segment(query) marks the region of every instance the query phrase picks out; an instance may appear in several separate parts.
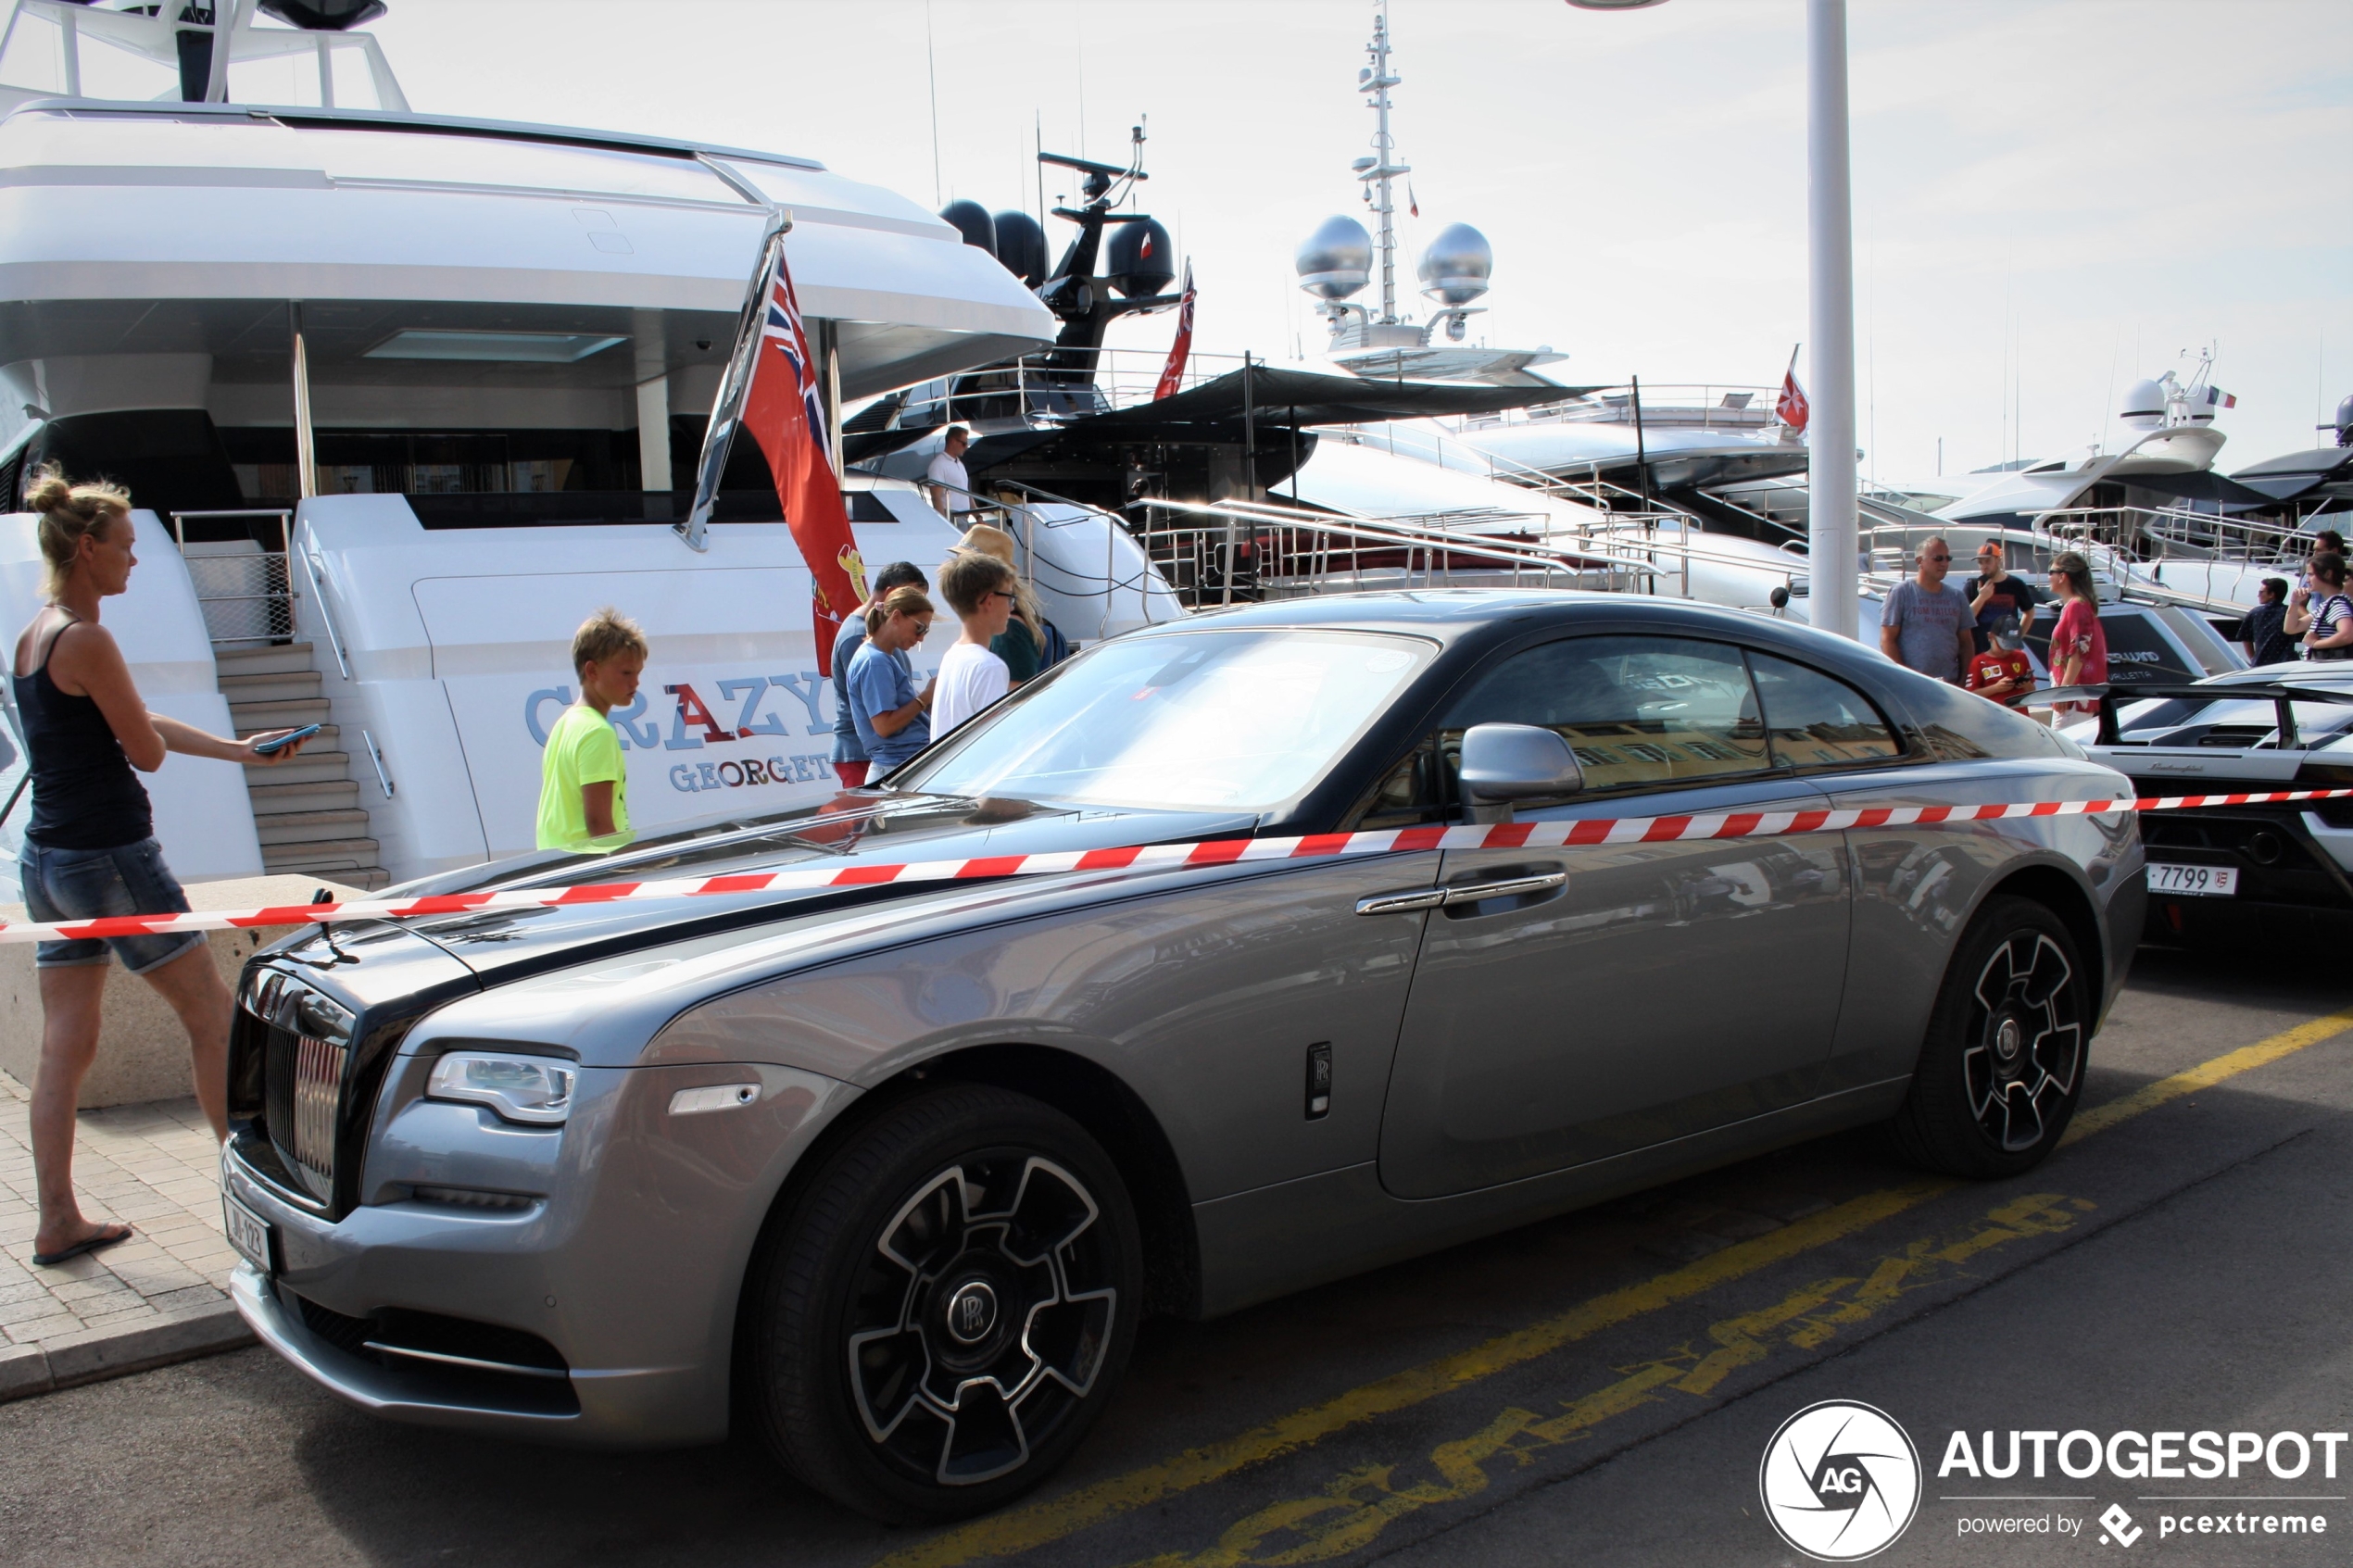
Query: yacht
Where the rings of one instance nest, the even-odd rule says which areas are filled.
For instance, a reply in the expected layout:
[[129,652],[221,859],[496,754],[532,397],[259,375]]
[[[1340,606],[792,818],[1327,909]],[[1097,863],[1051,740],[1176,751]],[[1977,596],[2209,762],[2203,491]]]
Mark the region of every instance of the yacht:
[[[296,761],[264,772],[174,756],[153,784],[159,837],[184,880],[285,872],[370,886],[532,849],[541,743],[572,690],[571,632],[605,603],[637,618],[653,646],[643,699],[615,718],[628,753],[630,814],[640,832],[827,799],[832,706],[804,609],[812,587],[754,444],[735,442],[707,539],[682,529],[706,421],[764,234],[781,220],[837,437],[842,406],[1047,345],[1058,323],[1030,290],[930,211],[805,157],[638,134],[414,113],[367,27],[381,0],[222,0],[211,8],[13,0],[0,50],[0,485],[12,508],[41,463],[124,482],[136,504],[142,567],[107,617],[154,708],[222,733],[317,721],[325,731]],[[907,482],[846,473],[845,493],[863,558],[936,564],[959,534]],[[21,625],[39,600],[33,519],[18,511],[0,523],[0,613]],[[1134,548],[1061,564],[1070,571],[1132,578],[1150,570]]]

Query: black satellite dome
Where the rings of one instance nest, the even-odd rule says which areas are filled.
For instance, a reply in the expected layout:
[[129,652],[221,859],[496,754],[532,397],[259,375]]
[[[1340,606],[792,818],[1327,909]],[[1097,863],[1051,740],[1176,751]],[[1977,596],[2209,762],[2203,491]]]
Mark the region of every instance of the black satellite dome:
[[995,213],[996,254],[1000,262],[1028,287],[1036,290],[1046,282],[1047,263],[1047,239],[1038,222],[1027,213],[1011,209]]
[[938,216],[959,231],[965,244],[980,248],[993,257],[997,254],[997,232],[995,223],[987,209],[977,203],[967,199],[959,199],[950,203],[940,210]]
[[259,0],[258,10],[303,31],[341,31],[371,21],[387,13],[384,0]]
[[1105,274],[1120,295],[1133,299],[1161,293],[1175,279],[1174,246],[1166,229],[1156,220],[1147,219],[1117,226],[1109,241]]

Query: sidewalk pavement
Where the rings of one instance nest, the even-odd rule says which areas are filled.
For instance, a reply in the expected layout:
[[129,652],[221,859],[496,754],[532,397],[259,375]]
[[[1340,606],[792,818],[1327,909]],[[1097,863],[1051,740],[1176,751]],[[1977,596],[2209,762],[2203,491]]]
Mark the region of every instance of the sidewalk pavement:
[[222,1232],[216,1145],[194,1098],[82,1110],[78,1116],[74,1174],[84,1212],[94,1220],[127,1222],[138,1233],[123,1243],[49,1268],[31,1265],[37,1210],[28,1126],[29,1089],[0,1072],[0,1401],[25,1397],[251,1343],[224,1289],[236,1259]]

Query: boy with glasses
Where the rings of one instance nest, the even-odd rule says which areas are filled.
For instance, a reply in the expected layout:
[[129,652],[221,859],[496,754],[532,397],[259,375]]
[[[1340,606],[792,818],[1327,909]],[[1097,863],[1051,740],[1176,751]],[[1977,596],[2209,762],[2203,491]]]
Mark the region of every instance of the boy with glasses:
[[992,639],[1004,633],[1016,602],[1014,572],[1002,561],[976,551],[958,550],[939,571],[939,590],[960,620],[963,633],[947,652],[938,670],[931,722],[933,737],[943,736],[1006,695],[1011,685],[1010,666],[989,647]]

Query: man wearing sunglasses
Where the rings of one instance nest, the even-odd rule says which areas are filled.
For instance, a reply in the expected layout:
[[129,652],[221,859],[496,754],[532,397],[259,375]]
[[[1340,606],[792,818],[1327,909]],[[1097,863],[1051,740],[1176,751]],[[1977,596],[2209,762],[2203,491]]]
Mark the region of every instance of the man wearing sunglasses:
[[1920,673],[1958,684],[1975,651],[1974,619],[1968,598],[1944,583],[1953,558],[1947,540],[1935,536],[1922,546],[1915,579],[1898,584],[1885,600],[1881,631],[1881,647],[1889,659]]

